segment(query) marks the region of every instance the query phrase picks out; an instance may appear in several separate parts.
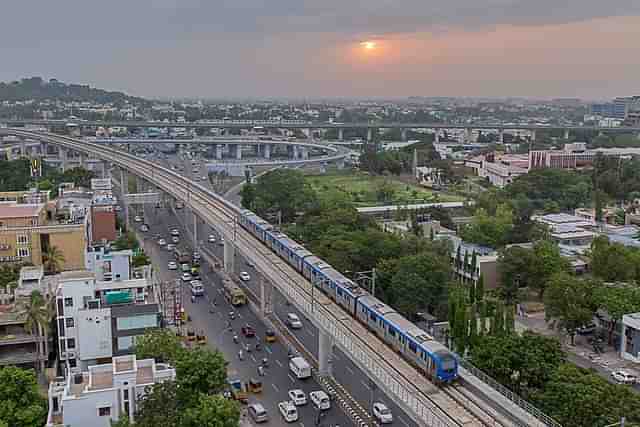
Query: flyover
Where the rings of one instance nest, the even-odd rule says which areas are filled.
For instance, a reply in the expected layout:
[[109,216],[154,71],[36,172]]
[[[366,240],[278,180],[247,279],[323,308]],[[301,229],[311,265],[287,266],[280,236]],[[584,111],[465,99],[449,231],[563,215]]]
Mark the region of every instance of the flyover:
[[408,129],[472,129],[495,130],[557,130],[580,131],[620,132],[640,132],[640,126],[624,127],[611,127],[567,125],[514,124],[486,123],[452,123],[430,122],[364,122],[342,123],[286,121],[235,120],[231,121],[226,120],[210,121],[186,122],[136,121],[102,121],[68,120],[10,119],[0,119],[0,123],[10,126],[18,126],[31,125],[47,127],[52,126],[58,126],[63,127],[71,123],[77,126],[104,127],[159,128],[213,128],[246,129],[257,127],[272,129],[377,129],[381,128]]
[[[318,327],[320,348],[319,359],[319,371],[323,374],[329,373],[332,347],[337,346],[345,353],[375,381],[377,385],[396,401],[421,425],[436,426],[498,426],[529,425],[533,426],[556,425],[541,414],[533,414],[493,390],[492,396],[484,395],[505,410],[498,415],[494,408],[477,396],[473,398],[456,388],[437,388],[394,352],[324,295],[313,291],[315,287],[291,267],[284,263],[258,240],[237,225],[239,208],[203,186],[157,164],[109,147],[59,135],[21,130],[0,128],[0,135],[12,135],[57,145],[67,149],[102,158],[136,175],[178,200],[182,200],[193,211],[194,219],[199,217],[215,228],[225,238],[224,259],[225,269],[233,271],[233,256],[236,251],[253,261],[258,271],[269,279],[269,283],[261,282],[262,295],[271,295],[264,288],[273,285]],[[271,305],[262,299],[261,309],[265,310]]]

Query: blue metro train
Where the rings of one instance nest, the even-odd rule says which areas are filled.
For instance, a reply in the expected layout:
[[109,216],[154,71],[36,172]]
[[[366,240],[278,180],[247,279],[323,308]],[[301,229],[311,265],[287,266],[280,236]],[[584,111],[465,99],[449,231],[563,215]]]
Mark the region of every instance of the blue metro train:
[[261,241],[293,267],[314,285],[358,320],[432,380],[437,383],[450,383],[456,380],[458,373],[458,362],[454,355],[443,345],[435,340],[424,331],[403,317],[392,308],[370,294],[319,258],[315,256],[301,245],[275,229],[267,222],[249,210],[243,210],[239,218],[240,225]]

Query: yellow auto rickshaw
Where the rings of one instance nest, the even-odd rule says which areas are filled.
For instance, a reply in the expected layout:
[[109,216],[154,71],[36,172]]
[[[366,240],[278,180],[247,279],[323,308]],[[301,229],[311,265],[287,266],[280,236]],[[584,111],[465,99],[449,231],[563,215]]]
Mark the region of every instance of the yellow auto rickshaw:
[[197,343],[200,345],[205,345],[207,342],[207,338],[203,330],[200,335],[199,333],[197,336]]
[[272,343],[276,341],[277,339],[276,335],[274,331],[270,329],[267,329],[265,333],[265,341],[268,343]]
[[196,332],[190,329],[187,332],[187,339],[190,343],[191,342],[196,340]]
[[249,390],[253,393],[261,393],[262,391],[262,382],[254,378],[251,378],[249,382]]

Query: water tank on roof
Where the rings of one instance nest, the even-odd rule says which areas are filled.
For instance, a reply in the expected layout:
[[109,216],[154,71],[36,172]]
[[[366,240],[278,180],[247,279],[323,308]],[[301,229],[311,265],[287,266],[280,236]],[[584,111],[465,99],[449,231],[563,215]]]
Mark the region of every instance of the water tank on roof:
[[118,304],[122,304],[131,303],[132,299],[130,292],[126,291],[114,291],[110,292],[107,292],[105,298],[106,296],[106,303],[109,305]]

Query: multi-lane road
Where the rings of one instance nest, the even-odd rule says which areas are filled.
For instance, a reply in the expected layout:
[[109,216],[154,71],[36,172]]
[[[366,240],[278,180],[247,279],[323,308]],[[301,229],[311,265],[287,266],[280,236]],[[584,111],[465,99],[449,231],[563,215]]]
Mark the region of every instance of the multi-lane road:
[[[280,342],[258,353],[254,351],[240,362],[237,352],[246,341],[255,342],[253,338],[238,344],[233,342],[233,334],[227,331],[226,326],[229,311],[237,311],[237,318],[232,320],[235,333],[241,338],[239,328],[247,322],[256,329],[258,337],[264,337],[265,326],[247,306],[240,309],[231,308],[221,296],[221,276],[204,262],[202,276],[206,294],[193,304],[186,288],[182,299],[192,320],[190,327],[207,335],[209,344],[223,352],[230,361],[230,371],[235,372],[245,380],[258,376],[257,367],[263,356],[268,358],[270,366],[262,379],[265,391],[260,395],[254,395],[251,400],[258,400],[265,405],[271,416],[270,425],[286,424],[277,412],[277,402],[287,399],[287,391],[294,388],[300,388],[307,392],[321,389],[313,379],[303,381],[295,380],[288,369],[287,349]],[[193,229],[193,217],[187,209],[175,210],[170,207],[158,208],[147,206],[142,210],[138,208],[150,228],[149,232],[143,234],[147,251],[158,268],[163,282],[179,278],[179,272],[168,270],[167,265],[174,255],[158,245],[153,236],[158,233],[168,240],[170,229],[176,226],[181,229],[181,247],[195,247],[190,237]],[[360,405],[368,409],[372,402],[383,402],[391,409],[396,419],[395,424],[404,427],[413,427],[417,424],[370,381],[364,373],[336,348],[332,362],[333,375]],[[318,330],[274,288],[273,302],[274,312],[282,320],[289,313],[295,313],[303,320],[304,328],[290,331],[314,358],[318,358]],[[203,247],[201,252],[211,253],[221,260],[223,256],[223,246],[219,244],[219,235],[203,222],[198,222],[198,243]],[[198,159],[195,168],[190,159],[180,155],[170,157],[163,162],[183,167],[182,175],[189,178],[202,175],[204,164]],[[254,293],[259,294],[257,272],[244,260],[237,256],[235,264],[236,277],[242,271],[247,271],[252,278],[244,284]],[[325,426],[338,425],[348,425],[352,423],[339,408],[335,406],[322,421]],[[317,414],[310,404],[300,410],[300,425],[308,427],[315,424]],[[207,242],[209,234],[216,236],[216,243]],[[215,299],[217,305],[213,307],[211,303]]]

